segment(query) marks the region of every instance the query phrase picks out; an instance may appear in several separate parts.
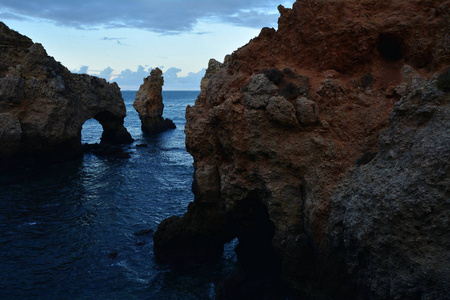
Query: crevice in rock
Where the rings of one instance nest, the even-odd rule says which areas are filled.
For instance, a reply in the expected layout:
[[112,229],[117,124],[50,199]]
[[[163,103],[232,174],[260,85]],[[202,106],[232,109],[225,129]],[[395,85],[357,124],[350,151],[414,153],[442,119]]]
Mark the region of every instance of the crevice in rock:
[[377,154],[377,152],[367,152],[369,153],[364,153],[361,157],[357,159],[356,164],[358,166],[365,165],[369,163],[374,159]]
[[380,34],[377,43],[377,47],[379,52],[382,57],[389,61],[398,61],[402,59],[405,55],[405,46],[403,41],[400,37],[390,34]]
[[263,69],[260,73],[265,75],[268,79],[278,87],[278,94],[284,97],[289,100],[294,100],[300,96],[308,96],[309,91],[310,87],[308,78],[294,73],[291,69],[287,68],[280,70],[276,68],[271,68],[267,69]]

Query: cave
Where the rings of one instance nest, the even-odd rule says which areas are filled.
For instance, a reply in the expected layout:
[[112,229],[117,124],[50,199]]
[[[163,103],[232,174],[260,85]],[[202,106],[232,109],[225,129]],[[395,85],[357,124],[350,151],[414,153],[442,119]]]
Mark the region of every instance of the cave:
[[269,216],[267,209],[257,198],[243,200],[233,213],[232,220],[233,218],[232,226],[238,241],[235,251],[237,256],[238,263],[230,275],[220,281],[216,289],[216,299],[220,300],[225,299],[286,299],[288,289],[282,278],[281,265],[277,255],[272,246],[272,241],[275,231],[275,227]]
[[377,44],[378,51],[382,57],[389,61],[399,61],[404,57],[405,53],[405,48],[403,40],[397,36],[390,34],[380,34],[378,39]]
[[275,229],[273,222],[269,219],[269,215],[266,207],[259,201],[255,199],[242,201],[233,218],[234,220],[233,225],[236,236],[239,242],[235,249],[236,254],[239,261],[250,270],[260,273],[278,273],[279,269],[279,262],[271,243],[274,235]]

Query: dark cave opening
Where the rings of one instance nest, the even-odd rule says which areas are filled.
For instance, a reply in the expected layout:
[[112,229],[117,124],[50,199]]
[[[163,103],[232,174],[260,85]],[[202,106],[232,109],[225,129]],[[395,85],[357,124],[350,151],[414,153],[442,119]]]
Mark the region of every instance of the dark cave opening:
[[401,38],[391,34],[380,34],[378,40],[377,45],[378,51],[382,57],[390,61],[399,61],[404,57],[405,53],[404,44]]
[[236,235],[239,241],[235,249],[236,254],[239,261],[248,268],[257,272],[266,272],[273,273],[278,271],[279,263],[271,243],[274,235],[275,229],[274,224],[270,221],[268,212],[266,207],[257,200],[243,201],[238,218],[239,223],[236,227]]
[[267,208],[259,201],[260,197],[256,197],[242,201],[233,214],[232,218],[233,230],[238,240],[238,244],[235,248],[238,264],[231,274],[218,283],[216,291],[216,299],[286,299],[288,289],[282,277],[280,260],[272,246],[272,241],[275,231],[275,227],[269,216]]

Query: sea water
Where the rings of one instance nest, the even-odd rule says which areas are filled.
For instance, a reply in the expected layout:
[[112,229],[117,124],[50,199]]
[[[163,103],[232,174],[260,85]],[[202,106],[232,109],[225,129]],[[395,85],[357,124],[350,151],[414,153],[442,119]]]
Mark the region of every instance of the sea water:
[[[201,265],[185,271],[175,270],[168,266],[156,264],[154,260],[152,234],[134,235],[141,230],[155,229],[164,218],[174,215],[182,215],[193,198],[191,188],[193,171],[192,158],[185,150],[184,117],[186,106],[193,104],[199,92],[163,91],[164,116],[173,120],[178,128],[155,135],[146,135],[141,132],[139,117],[132,106],[136,92],[124,91],[123,96],[127,110],[125,125],[136,142],[123,147],[132,157],[128,159],[117,159],[86,154],[82,159],[70,162],[17,170],[0,173],[0,299],[214,299],[214,284],[227,273],[236,261],[232,249],[227,249],[222,259],[214,265]],[[102,132],[101,125],[92,118],[83,125],[82,143],[98,143]],[[135,147],[145,143],[148,147]]]

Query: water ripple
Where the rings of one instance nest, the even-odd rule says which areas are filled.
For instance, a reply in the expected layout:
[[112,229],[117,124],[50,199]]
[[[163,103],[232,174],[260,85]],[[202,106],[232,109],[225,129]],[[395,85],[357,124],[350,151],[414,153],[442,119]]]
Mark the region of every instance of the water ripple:
[[[140,230],[155,229],[164,218],[173,215],[182,215],[193,198],[191,190],[193,168],[191,156],[184,149],[184,115],[186,105],[193,104],[198,92],[165,92],[165,117],[171,118],[177,124],[177,129],[155,136],[142,135],[138,114],[132,108],[135,92],[123,92],[128,111],[125,124],[136,141],[123,149],[131,153],[131,158],[126,160],[109,159],[88,154],[78,161],[36,168],[23,169],[0,174],[0,270],[0,298],[19,298],[23,299],[42,298],[50,299],[71,298],[83,299],[100,298],[141,299],[211,299],[211,287],[221,267],[214,269],[199,269],[197,274],[181,274],[154,263],[152,234],[137,237],[133,234]],[[83,126],[82,137],[84,142],[95,143],[101,135],[101,126],[91,119]],[[221,264],[226,265],[232,262],[234,256],[228,255]],[[136,144],[148,144],[147,148],[136,148]]]

